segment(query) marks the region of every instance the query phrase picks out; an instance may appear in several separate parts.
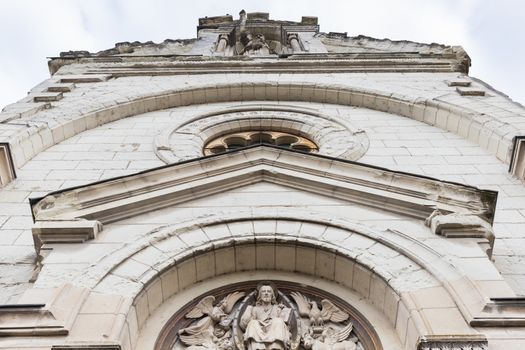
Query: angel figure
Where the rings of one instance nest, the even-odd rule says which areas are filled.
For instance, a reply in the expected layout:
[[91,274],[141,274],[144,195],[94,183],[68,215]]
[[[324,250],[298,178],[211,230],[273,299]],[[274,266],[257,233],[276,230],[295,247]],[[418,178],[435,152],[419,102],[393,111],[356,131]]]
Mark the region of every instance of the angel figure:
[[356,350],[357,346],[355,342],[351,340],[347,340],[353,328],[352,322],[348,324],[348,325],[339,330],[337,330],[330,326],[325,328],[320,337],[314,338],[311,333],[307,333],[302,336],[304,348],[308,350]]
[[232,320],[229,315],[239,299],[245,296],[245,292],[232,292],[214,306],[215,297],[211,296],[207,296],[200,300],[198,304],[184,317],[194,319],[202,318],[195,323],[185,328],[179,329],[179,334],[180,340],[192,350],[215,349],[227,350],[232,347],[227,338],[231,335],[230,329]]
[[326,321],[331,321],[337,323],[346,321],[349,317],[349,314],[341,310],[326,298],[321,301],[322,309],[319,309],[317,302],[311,301],[301,293],[295,292],[290,293],[290,294],[298,306],[300,316],[309,318],[311,327],[322,327]]

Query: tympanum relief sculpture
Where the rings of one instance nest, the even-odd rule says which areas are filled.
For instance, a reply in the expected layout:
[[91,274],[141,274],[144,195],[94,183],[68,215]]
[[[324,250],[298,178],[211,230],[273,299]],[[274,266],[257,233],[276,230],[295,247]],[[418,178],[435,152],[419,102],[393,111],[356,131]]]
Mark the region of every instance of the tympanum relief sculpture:
[[328,299],[321,299],[304,291],[281,291],[271,282],[262,282],[252,291],[234,291],[217,302],[215,296],[205,296],[185,315],[185,319],[192,320],[186,327],[180,329],[178,339],[172,349],[177,350],[297,350],[301,349],[312,350],[363,350],[363,346],[353,331],[353,326],[348,313],[342,310]]

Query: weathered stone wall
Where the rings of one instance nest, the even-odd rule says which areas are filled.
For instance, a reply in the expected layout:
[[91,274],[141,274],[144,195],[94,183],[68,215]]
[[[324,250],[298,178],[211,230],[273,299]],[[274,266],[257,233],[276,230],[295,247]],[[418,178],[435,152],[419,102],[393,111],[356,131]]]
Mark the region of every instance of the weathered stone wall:
[[[154,142],[156,137],[176,120],[241,104],[240,103],[191,106],[153,112],[116,121],[76,135],[40,153],[17,171],[18,179],[2,190],[2,242],[5,276],[11,276],[12,271],[25,271],[7,279],[3,293],[3,301],[16,301],[16,290],[23,290],[23,285],[30,275],[34,260],[33,244],[30,231],[32,221],[27,198],[40,196],[47,192],[141,171],[165,164],[154,154]],[[456,135],[414,120],[368,109],[309,103],[297,103],[294,105],[320,110],[326,114],[332,114],[350,121],[353,125],[366,131],[370,139],[370,147],[360,162],[490,189],[499,190],[498,205],[495,223],[496,242],[494,256],[496,264],[518,294],[525,294],[523,263],[519,264],[524,254],[518,249],[524,238],[520,233],[525,225],[525,198],[521,182],[507,174],[507,166],[477,145]],[[297,197],[286,194],[287,202],[281,205],[309,206],[321,202],[319,198],[307,199],[298,192]],[[218,199],[220,208],[239,203],[241,197],[249,196],[240,194]],[[384,228],[394,223],[384,219],[378,220],[371,214],[353,218],[362,221],[371,220]],[[206,212],[214,207],[211,197],[205,200],[199,212]],[[275,198],[283,196],[269,191],[263,198]],[[342,214],[349,211],[338,209]]]
[[[0,190],[0,303],[16,303],[27,288],[37,262],[31,233],[32,219],[27,198],[41,197],[48,192],[142,171],[166,164],[155,155],[156,138],[175,124],[205,114],[239,106],[254,105],[255,83],[271,83],[262,89],[268,98],[279,95],[277,89],[288,84],[321,86],[316,93],[303,99],[333,103],[294,101],[302,94],[289,88],[275,104],[298,107],[337,117],[365,131],[370,141],[369,149],[358,162],[494,190],[499,192],[494,228],[496,237],[494,253],[495,269],[472,240],[449,240],[433,235],[421,220],[412,220],[321,195],[263,183],[191,201],[166,209],[108,225],[97,240],[81,245],[57,245],[51,252],[45,252],[44,266],[35,287],[45,289],[79,278],[86,269],[131,241],[161,226],[208,215],[271,209],[284,213],[291,207],[310,213],[330,214],[380,230],[397,230],[424,242],[429,247],[441,253],[445,260],[479,281],[479,287],[492,296],[525,295],[525,250],[519,248],[525,245],[525,191],[522,182],[508,175],[508,135],[523,130],[524,109],[476,81],[472,84],[487,92],[485,97],[461,96],[444,81],[456,79],[456,74],[410,74],[355,74],[295,75],[281,76],[269,74],[207,75],[161,77],[126,77],[95,83],[80,83],[50,108],[22,115],[12,112],[1,114],[0,134],[3,140],[13,142],[15,161],[21,166],[17,171],[17,179]],[[404,101],[432,101],[466,108],[474,114],[456,118],[453,113],[443,114],[429,108],[414,119],[387,112],[338,104],[332,93],[343,87],[385,95],[394,94]],[[143,107],[132,106],[130,102],[191,87],[228,85],[226,93],[219,88],[184,101],[177,97],[170,102],[155,98],[144,100]],[[361,100],[353,103],[385,110],[384,99],[361,96]],[[371,248],[362,242],[378,260],[393,258],[379,248]],[[54,78],[33,89],[29,100],[52,82]],[[27,101],[7,108],[34,108],[34,102]],[[234,102],[211,103],[222,93]],[[499,278],[498,269],[512,288],[512,292]],[[408,338],[406,329],[400,329],[402,343]],[[170,103],[188,106],[170,108]],[[153,111],[141,114],[142,108]],[[494,339],[505,338],[496,333]],[[326,90],[330,86],[337,90]]]

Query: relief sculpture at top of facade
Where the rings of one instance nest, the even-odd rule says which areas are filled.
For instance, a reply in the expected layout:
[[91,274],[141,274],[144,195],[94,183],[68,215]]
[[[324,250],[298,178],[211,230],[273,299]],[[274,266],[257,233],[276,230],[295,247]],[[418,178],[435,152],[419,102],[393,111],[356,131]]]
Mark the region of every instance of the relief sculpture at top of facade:
[[310,296],[307,292],[297,291],[282,292],[271,282],[262,282],[250,294],[239,290],[229,294],[216,304],[214,296],[206,296],[184,316],[194,321],[178,331],[179,339],[171,349],[176,350],[186,349],[191,350],[296,350],[300,349],[315,350],[362,350],[363,346],[353,331],[353,323],[349,320],[350,315],[338,307],[331,301],[327,299],[320,300],[321,309],[315,296]]

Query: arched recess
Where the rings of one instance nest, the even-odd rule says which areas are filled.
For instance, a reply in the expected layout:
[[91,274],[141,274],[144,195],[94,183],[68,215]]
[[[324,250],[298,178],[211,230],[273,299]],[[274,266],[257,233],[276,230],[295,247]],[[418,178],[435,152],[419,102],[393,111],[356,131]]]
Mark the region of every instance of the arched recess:
[[[420,98],[412,99],[393,93],[387,93],[375,90],[359,89],[341,85],[298,83],[262,83],[240,82],[238,83],[211,85],[183,90],[170,90],[162,93],[129,97],[129,101],[91,110],[81,114],[80,116],[48,125],[38,130],[32,130],[30,135],[9,140],[16,166],[20,167],[35,155],[49,147],[81,132],[126,117],[169,108],[198,104],[240,101],[296,101],[326,103],[360,107],[396,114],[420,121],[453,132],[478,144],[504,162],[509,163],[514,136],[517,132],[499,127],[503,124],[498,122],[491,123],[485,122],[487,117],[465,107],[439,101]],[[27,142],[32,146],[27,148]]]
[[[455,332],[476,334],[466,321],[470,305],[465,305],[450,284],[456,281],[462,288],[477,289],[449,265],[440,260],[439,256],[408,237],[398,232],[377,232],[361,225],[336,219],[325,214],[319,216],[293,215],[289,212],[285,215],[263,209],[256,213],[249,211],[214,216],[160,228],[115,252],[95,265],[72,283],[87,287],[95,293],[124,295],[133,300],[120,333],[121,340],[135,345],[141,329],[155,310],[179,293],[211,279],[243,272],[267,272],[272,271],[311,276],[335,283],[357,294],[384,314],[407,349],[414,349],[419,337],[430,335],[442,336],[451,332],[449,325],[433,321],[426,313],[435,311],[448,316]],[[471,300],[478,305],[483,300]]]
[[[392,324],[381,311],[372,305],[358,293],[350,289],[330,281],[303,274],[271,270],[262,270],[234,273],[216,277],[196,284],[172,297],[151,313],[146,323],[139,333],[136,348],[162,350],[171,348],[170,344],[180,327],[181,320],[187,311],[205,296],[226,290],[231,291],[237,291],[247,285],[253,286],[264,281],[270,281],[278,285],[285,286],[299,292],[307,290],[314,291],[333,301],[346,306],[345,310],[351,309],[350,313],[355,333],[364,345],[365,349],[380,350],[401,350],[403,347]],[[245,288],[243,290],[250,292],[256,288]]]

